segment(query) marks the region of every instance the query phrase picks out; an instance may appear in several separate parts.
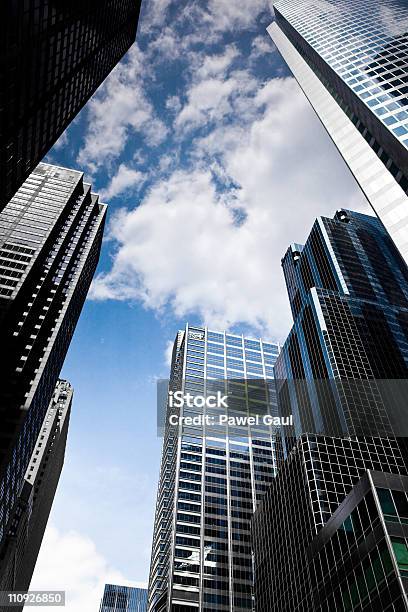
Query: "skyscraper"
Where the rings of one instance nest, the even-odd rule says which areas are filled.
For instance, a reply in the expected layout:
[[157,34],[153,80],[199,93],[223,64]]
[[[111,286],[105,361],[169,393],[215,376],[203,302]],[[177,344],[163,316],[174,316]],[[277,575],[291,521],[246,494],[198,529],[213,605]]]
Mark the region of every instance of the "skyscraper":
[[10,528],[7,533],[0,563],[0,591],[24,591],[28,590],[43,537],[63,465],[73,393],[71,385],[66,381],[58,380],[55,390],[36,441],[18,498],[17,505]]
[[[408,428],[405,405],[408,358],[408,275],[404,262],[378,219],[340,209],[333,219],[318,218],[305,245],[292,244],[282,261],[294,320],[294,324],[275,365],[278,412],[293,413],[293,431],[283,430],[277,475],[256,514],[253,525],[257,612],[280,612],[300,610],[405,610],[408,603],[402,566],[397,557],[405,552],[404,527],[383,525],[382,516],[387,513],[378,496],[392,496],[376,489],[396,491],[395,498],[406,504],[407,480],[406,444],[398,436],[407,438]],[[370,565],[378,566],[378,576],[371,582]],[[406,510],[401,510],[400,523],[404,523]]]
[[[252,610],[252,554],[249,531],[252,513],[275,473],[275,455],[271,427],[262,423],[240,427],[219,423],[216,417],[226,410],[220,406],[214,408],[180,407],[176,417],[207,417],[216,423],[201,422],[172,424],[169,415],[173,415],[168,402],[161,469],[156,509],[149,586],[149,612],[231,611]],[[276,412],[273,373],[273,368],[279,349],[277,345],[236,335],[187,325],[185,330],[179,332],[174,345],[169,389],[174,394],[178,391],[200,397],[220,391],[228,394],[228,415],[272,414]]]
[[[394,387],[395,391],[404,386],[408,373],[408,269],[377,218],[340,209],[333,219],[319,218],[314,225],[305,246],[294,244],[288,249],[282,262],[294,320],[294,324],[276,364],[275,371],[280,406],[293,410],[295,437],[303,432],[324,433],[328,435],[390,435],[397,430],[406,435],[408,431],[402,432],[404,416],[386,395],[387,380],[400,380]],[[308,383],[306,387],[301,384],[305,379]]]
[[99,612],[147,612],[147,589],[106,584],[103,597],[101,603]]
[[406,261],[408,254],[408,73],[407,65],[408,53],[408,6],[404,0],[278,0],[274,5],[276,20],[268,29],[272,38],[361,187],[371,205],[381,220]]
[[135,40],[140,4],[140,0],[30,0],[23,2],[4,0],[0,9],[0,198],[0,211],[44,156]]
[[83,173],[40,163],[0,215],[0,343],[2,355],[2,383],[0,390],[0,557],[12,531],[19,498],[31,457],[53,395],[60,371],[98,261],[105,217],[106,207],[98,202],[98,196],[91,193],[91,187],[83,182]]
[[[399,454],[398,446],[393,439],[359,437],[350,439],[305,434],[299,438],[255,514],[252,533],[255,553],[255,582],[256,612],[368,612],[374,610],[385,612],[404,612],[408,611],[407,584],[408,540],[406,531],[408,486],[405,466]],[[322,524],[319,509],[328,505],[323,496],[336,500],[336,509]]]

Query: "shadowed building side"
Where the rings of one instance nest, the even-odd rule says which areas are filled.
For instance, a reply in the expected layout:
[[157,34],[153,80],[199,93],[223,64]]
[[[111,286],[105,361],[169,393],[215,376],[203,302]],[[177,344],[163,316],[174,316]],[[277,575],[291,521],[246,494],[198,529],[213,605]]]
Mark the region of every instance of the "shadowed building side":
[[66,381],[59,380],[57,384],[37,439],[19,495],[13,521],[8,532],[0,563],[0,591],[25,591],[29,589],[31,580],[64,462],[65,451],[73,393],[71,385]]

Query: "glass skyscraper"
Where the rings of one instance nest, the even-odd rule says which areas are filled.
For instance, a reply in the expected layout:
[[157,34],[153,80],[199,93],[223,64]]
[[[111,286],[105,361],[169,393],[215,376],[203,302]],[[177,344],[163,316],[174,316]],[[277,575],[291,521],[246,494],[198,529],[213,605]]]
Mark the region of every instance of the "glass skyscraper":
[[408,6],[404,0],[278,0],[274,5],[276,20],[268,30],[275,43],[364,192],[403,256],[408,257],[408,55]]
[[103,232],[106,208],[91,191],[91,186],[83,182],[83,173],[41,163],[34,171],[0,214],[0,343],[2,358],[2,381],[0,388],[0,565],[5,547],[16,541],[12,537],[18,510],[19,496],[35,445],[51,402],[62,366],[79,316],[98,261]]
[[[408,608],[407,564],[408,560],[407,516],[408,482],[406,468],[394,438],[338,438],[305,434],[300,437],[279,471],[275,480],[255,513],[253,525],[253,542],[255,554],[255,582],[256,612],[368,612],[376,610],[383,612],[406,612]],[[337,509],[321,522],[321,511],[326,512],[329,503]]]
[[[329,435],[388,435],[398,429],[402,435],[408,435],[405,417],[387,395],[392,381],[401,381],[392,385],[394,393],[405,388],[405,381],[408,377],[408,269],[378,218],[340,209],[333,219],[322,217],[316,221],[305,245],[294,244],[290,246],[282,261],[294,322],[292,329],[277,361],[275,369],[280,406],[293,411],[295,437],[303,432],[324,432]],[[295,381],[308,380],[307,387]]]
[[[272,427],[263,423],[239,427],[229,424],[170,424],[168,402],[160,478],[156,509],[149,586],[149,612],[204,612],[253,610],[253,572],[250,524],[254,510],[275,474],[275,453]],[[207,396],[218,389],[228,394],[228,415],[276,414],[276,400],[273,376],[273,368],[280,346],[261,340],[187,325],[185,330],[179,332],[174,345],[169,388],[172,393],[181,390],[194,396]],[[206,416],[213,418],[226,408],[201,409],[184,407],[179,409],[178,418]]]
[[106,583],[100,607],[99,612],[147,612],[147,589],[107,584]]
[[129,48],[135,39],[141,0],[24,0],[3,0],[0,9],[0,211],[44,156]]
[[[406,441],[408,430],[406,411],[408,356],[408,274],[405,263],[377,218],[340,209],[333,219],[317,218],[305,245],[291,244],[282,261],[294,322],[292,329],[277,359],[275,370],[278,411],[282,414],[293,413],[293,430],[283,430],[278,443],[278,473],[255,515],[254,526],[256,612],[383,610],[408,610],[406,573],[402,563],[408,543],[405,537],[406,494],[408,490]],[[402,504],[400,515],[395,510],[395,526],[383,522],[391,523],[394,510],[381,501],[392,496]]]

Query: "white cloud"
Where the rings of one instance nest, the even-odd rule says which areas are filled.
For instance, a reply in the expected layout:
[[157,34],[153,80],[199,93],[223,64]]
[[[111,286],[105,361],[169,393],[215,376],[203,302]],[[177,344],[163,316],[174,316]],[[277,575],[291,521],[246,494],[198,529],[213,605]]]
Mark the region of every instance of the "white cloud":
[[246,101],[253,98],[258,86],[257,80],[246,70],[232,70],[227,77],[222,74],[195,81],[186,92],[187,101],[176,118],[175,123],[176,128],[186,131],[202,126],[209,127],[212,122],[221,122],[228,116],[234,119],[243,119],[240,113],[240,104],[244,99],[246,110],[251,110]]
[[175,150],[172,154],[165,155],[161,157],[158,166],[158,171],[161,173],[165,173],[169,171],[172,167],[174,168],[177,164],[179,160],[178,154]]
[[100,190],[100,198],[107,201],[110,199],[127,192],[133,188],[140,187],[145,179],[145,174],[130,167],[124,163],[120,164],[116,173],[111,179],[106,188]]
[[175,9],[172,19],[176,26],[183,25],[188,22],[195,23],[196,32],[203,36],[207,33],[207,37],[212,35],[214,31],[218,33],[239,29],[252,28],[256,22],[259,15],[266,11],[272,15],[272,0],[251,0],[231,2],[231,0],[208,0],[208,2],[194,3],[187,3],[184,7],[176,0],[150,0],[142,22],[142,32],[149,33],[154,28],[160,28],[161,35],[165,25],[168,20],[169,10],[172,4]]
[[225,47],[224,53],[219,54],[215,53],[189,52],[189,69],[191,77],[184,91],[184,105],[178,96],[176,100],[169,98],[168,103],[177,113],[174,123],[178,134],[185,134],[193,129],[202,127],[209,128],[213,122],[221,123],[228,117],[236,120],[239,116],[241,124],[248,117],[242,117],[242,103],[246,106],[245,112],[257,110],[249,102],[254,97],[259,86],[258,81],[247,67],[251,64],[251,60],[245,64],[245,68],[240,68],[236,60],[242,60],[241,54],[233,43]]
[[240,71],[235,73],[240,76],[240,81],[233,77],[233,72],[230,79],[226,77],[233,64],[240,54],[236,46],[231,44],[226,46],[224,52],[219,54],[198,52],[186,49],[185,54],[188,59],[188,69],[186,73],[190,78],[184,92],[185,103],[183,104],[179,95],[172,95],[166,101],[166,108],[176,114],[175,123],[176,127],[186,126],[190,129],[200,126],[213,119],[220,118],[232,111],[231,103],[234,97],[250,79],[249,73]]
[[[108,562],[98,551],[93,541],[88,537],[75,531],[62,532],[51,524],[46,530],[30,589],[35,590],[62,590],[66,592],[66,605],[64,609],[67,612],[80,612],[98,610],[104,588],[105,583],[110,583],[131,586],[147,587],[142,583],[136,583],[130,581],[108,563]],[[45,612],[50,609],[42,606],[37,608],[39,612]]]
[[132,158],[136,165],[142,165],[146,164],[147,160],[140,150],[136,149],[136,151],[132,154]]
[[175,28],[175,24],[170,25],[164,25],[158,36],[152,37],[149,42],[148,51],[150,57],[154,57],[154,61],[158,63],[160,61],[170,62],[179,57],[180,53],[186,51],[186,40],[181,38],[178,34]]
[[[141,34],[149,36],[149,41],[146,53],[157,66],[160,62],[168,63],[176,59],[183,59],[192,68],[199,64],[205,54],[202,49],[203,45],[208,49],[213,45],[221,42],[223,49],[226,43],[222,40],[225,33],[256,29],[259,17],[264,13],[268,16],[265,21],[270,21],[273,15],[272,0],[246,0],[246,2],[232,2],[228,0],[211,0],[204,2],[179,2],[175,0],[151,0],[142,18],[140,30]],[[170,18],[168,11],[173,8]]]
[[[192,170],[175,172],[165,181],[158,182],[150,191],[140,206],[129,212],[122,210],[111,222],[111,234],[119,244],[111,272],[97,276],[92,288],[93,298],[140,299],[146,306],[159,310],[168,304],[180,318],[198,312],[206,323],[221,328],[244,322],[283,339],[289,323],[288,305],[279,262],[290,242],[304,240],[316,216],[323,214],[332,215],[338,207],[365,208],[366,204],[355,183],[293,79],[275,79],[260,89],[251,103],[258,109],[258,118],[244,128],[238,125],[219,128],[197,144],[197,160]],[[201,160],[216,156],[222,156],[221,171],[217,172],[217,183],[227,177],[230,182],[228,192],[219,191],[213,173],[203,167]],[[238,209],[247,217],[240,224],[236,224],[234,212]]]
[[214,28],[224,31],[233,30],[237,28],[249,28],[254,25],[259,14],[265,11],[269,11],[272,15],[272,3],[267,0],[248,0],[245,2],[231,2],[231,0],[209,0],[208,5],[208,19]]
[[198,77],[201,79],[207,78],[211,76],[216,76],[221,77],[225,75],[227,70],[235,59],[239,56],[239,52],[235,45],[228,45],[223,54],[199,55],[201,64],[198,69]]
[[175,113],[178,113],[181,109],[182,105],[179,96],[175,95],[171,96],[169,96],[166,101],[166,108],[170,110]]
[[191,127],[196,127],[201,124],[205,124],[215,118],[221,118],[232,110],[230,102],[230,96],[234,92],[236,83],[231,78],[225,81],[213,78],[209,78],[200,82],[192,87],[188,95],[188,102],[181,111],[176,120],[176,125],[181,126],[187,124]]
[[268,53],[272,53],[276,51],[276,47],[270,37],[266,34],[256,36],[252,41],[251,48],[251,52],[249,60],[252,61]]
[[139,49],[135,43],[128,53],[126,61],[122,61],[114,70],[88,104],[87,109],[88,127],[83,148],[79,152],[77,160],[81,167],[85,166],[94,171],[100,166],[112,160],[122,153],[131,134],[136,132],[140,133],[147,143],[152,146],[158,145],[166,136],[167,130],[162,121],[156,116],[153,106],[147,98],[144,90],[143,81],[148,75],[148,65]]
[[149,2],[143,5],[147,7],[143,15],[143,19],[141,21],[141,27],[143,32],[146,33],[153,28],[162,26],[165,23],[170,5],[172,4],[172,0],[152,0]]

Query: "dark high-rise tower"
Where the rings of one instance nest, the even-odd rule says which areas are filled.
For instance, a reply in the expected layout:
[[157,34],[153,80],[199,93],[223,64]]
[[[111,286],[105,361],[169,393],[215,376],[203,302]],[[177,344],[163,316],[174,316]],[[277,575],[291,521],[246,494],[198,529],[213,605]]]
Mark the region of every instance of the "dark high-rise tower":
[[15,0],[3,0],[0,10],[0,211],[44,156],[135,40],[140,4],[140,0],[29,0],[22,2]]
[[[405,552],[404,528],[407,484],[406,445],[398,436],[407,438],[408,428],[405,405],[408,362],[408,273],[404,262],[377,218],[341,210],[332,219],[318,218],[305,245],[292,244],[282,262],[295,323],[275,365],[278,409],[283,415],[293,413],[293,431],[283,434],[278,473],[256,514],[253,531],[256,563],[256,608],[258,612],[278,612],[344,610],[406,610],[408,605],[405,578],[400,561]],[[395,526],[385,525],[387,510],[381,503],[382,497],[401,501],[401,513],[395,512]],[[378,565],[376,578],[372,582],[370,566]]]
[[[390,435],[394,429],[405,435],[401,429],[400,414],[391,403],[391,397],[383,398],[387,380],[401,380],[399,389],[408,375],[408,270],[378,218],[340,210],[333,219],[319,218],[314,225],[305,246],[294,244],[288,250],[282,262],[294,320],[294,324],[277,362],[275,371],[282,408],[287,404],[294,413],[295,437],[303,432],[323,432],[327,435]],[[288,381],[307,380],[309,385],[303,389],[301,384],[290,385]],[[325,384],[329,380],[339,384]]]
[[368,200],[388,231],[404,258],[408,258],[408,95],[408,6],[405,0],[277,0],[274,4],[276,20],[269,28],[269,33],[365,194]]
[[73,393],[72,388],[68,382],[59,380],[57,384],[35,444],[19,495],[11,526],[8,530],[0,561],[0,591],[28,591],[54,498],[64,461],[65,451]]
[[[360,438],[348,439],[305,434],[298,440],[255,513],[252,532],[255,555],[255,612],[370,612],[377,610],[383,612],[406,612],[408,608],[407,568],[408,546],[406,527],[408,519],[408,477],[394,440],[381,438]],[[336,499],[336,509],[322,525],[318,509],[328,504],[324,496],[332,502]]]
[[[275,454],[272,427],[262,422],[241,426],[217,423],[217,415],[227,412],[225,407],[200,407],[179,407],[179,417],[208,417],[210,422],[172,424],[168,417],[165,428],[160,478],[157,500],[149,584],[149,612],[233,612],[253,610],[253,576],[250,525],[253,511],[273,478],[275,471]],[[250,414],[275,414],[273,367],[280,348],[275,344],[228,333],[188,326],[178,333],[174,346],[169,389],[203,397],[216,389],[228,394],[228,415],[241,417]]]
[[16,508],[32,453],[55,389],[60,371],[98,261],[105,217],[106,207],[98,202],[98,196],[91,193],[91,187],[83,182],[83,173],[40,163],[0,214],[0,338],[2,373],[0,395],[0,557],[12,531]]

